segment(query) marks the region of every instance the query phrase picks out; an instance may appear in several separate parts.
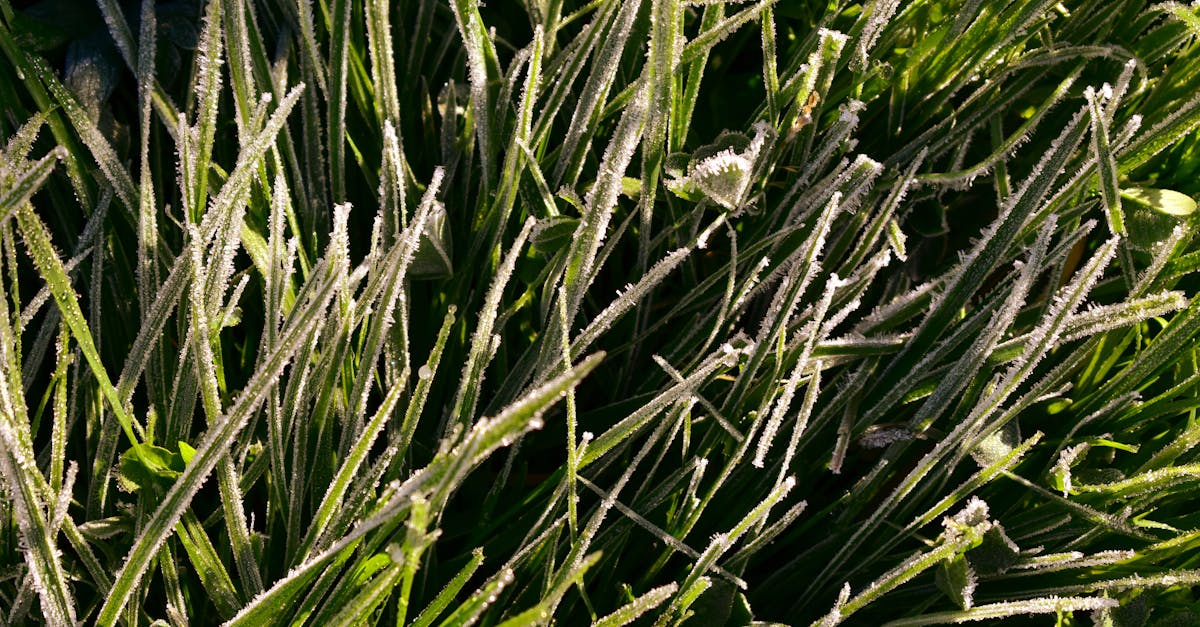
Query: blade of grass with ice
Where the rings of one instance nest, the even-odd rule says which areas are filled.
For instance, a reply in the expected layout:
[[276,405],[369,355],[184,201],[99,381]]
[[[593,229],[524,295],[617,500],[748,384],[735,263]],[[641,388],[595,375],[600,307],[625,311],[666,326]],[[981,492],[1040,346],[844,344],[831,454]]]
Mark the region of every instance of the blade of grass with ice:
[[54,150],[21,172],[11,184],[6,184],[3,192],[0,196],[0,221],[5,221],[27,202],[32,195],[38,190],[53,171],[59,160],[65,156],[65,150],[59,148]]
[[482,564],[484,557],[481,550],[475,549],[467,563],[461,569],[414,620],[410,627],[429,627],[449,605]]
[[964,611],[928,613],[917,617],[888,621],[883,627],[914,627],[926,625],[955,624],[978,621],[995,620],[1018,616],[1029,616],[1041,614],[1055,614],[1061,617],[1065,614],[1078,611],[1095,611],[1119,606],[1118,600],[1100,597],[1062,597],[1052,596],[1021,601],[1004,602],[981,605]]
[[58,306],[64,321],[82,352],[111,410],[118,420],[129,442],[135,445],[141,442],[133,430],[135,422],[108,376],[83,316],[77,298],[43,223],[33,212],[31,207],[25,206],[16,213],[18,225],[35,265],[50,289]]
[[629,624],[643,614],[657,607],[667,600],[673,597],[678,591],[678,584],[673,582],[667,585],[658,587],[650,590],[608,615],[601,618],[593,623],[593,627],[619,627]]

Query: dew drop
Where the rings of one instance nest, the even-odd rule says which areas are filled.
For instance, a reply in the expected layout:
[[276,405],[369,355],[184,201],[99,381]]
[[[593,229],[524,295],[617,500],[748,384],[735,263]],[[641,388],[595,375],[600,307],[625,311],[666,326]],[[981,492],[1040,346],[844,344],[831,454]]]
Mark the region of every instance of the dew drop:
[[422,365],[418,371],[418,377],[422,380],[430,380],[433,376],[433,372],[431,368],[427,365]]

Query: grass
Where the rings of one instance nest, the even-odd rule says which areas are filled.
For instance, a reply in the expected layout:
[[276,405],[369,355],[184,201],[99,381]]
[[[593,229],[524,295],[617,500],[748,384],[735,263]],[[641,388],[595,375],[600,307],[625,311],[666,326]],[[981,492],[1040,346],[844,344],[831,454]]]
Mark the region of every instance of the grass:
[[1200,311],[1195,211],[1200,185],[1200,8],[1119,0],[706,1],[226,0],[186,3],[0,0],[0,563],[0,619],[7,624],[622,625],[925,625],[942,623],[1164,625],[1200,622],[1200,417]]

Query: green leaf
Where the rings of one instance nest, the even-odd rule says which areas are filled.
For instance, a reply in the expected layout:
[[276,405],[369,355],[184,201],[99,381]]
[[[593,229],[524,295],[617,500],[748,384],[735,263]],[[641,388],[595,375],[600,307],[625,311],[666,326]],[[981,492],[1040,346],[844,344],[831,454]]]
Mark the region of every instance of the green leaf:
[[122,488],[130,492],[136,492],[147,489],[157,490],[159,494],[163,494],[185,469],[186,465],[197,451],[185,442],[178,441],[179,453],[150,443],[136,444],[123,453],[119,469],[118,480]]
[[1187,195],[1168,189],[1160,189],[1134,187],[1121,189],[1120,197],[1130,202],[1130,210],[1128,214],[1129,241],[1136,247],[1145,250],[1150,248],[1156,243],[1167,239],[1176,226],[1189,224],[1197,206],[1196,201]]
[[949,597],[957,605],[964,610],[970,609],[973,604],[973,596],[977,583],[974,571],[963,554],[957,554],[943,562],[936,572],[935,579],[938,588]]
[[1197,203],[1192,197],[1179,192],[1167,189],[1160,189],[1133,187],[1122,189],[1120,193],[1122,197],[1159,213],[1180,218],[1191,215],[1196,211]]
[[452,238],[445,208],[441,203],[434,203],[424,228],[420,235],[419,241],[408,272],[414,279],[435,279],[448,277],[453,273],[452,250]]
[[178,441],[179,451],[179,456],[183,463],[185,465],[190,462],[192,458],[196,453],[196,449],[192,447],[184,441]]
[[545,218],[539,221],[531,237],[531,244],[535,251],[550,257],[568,245],[579,224],[579,219],[560,215]]
[[966,554],[971,568],[975,571],[986,576],[1005,573],[1020,560],[1020,549],[1009,537],[1002,526],[997,523],[985,532],[981,543]]

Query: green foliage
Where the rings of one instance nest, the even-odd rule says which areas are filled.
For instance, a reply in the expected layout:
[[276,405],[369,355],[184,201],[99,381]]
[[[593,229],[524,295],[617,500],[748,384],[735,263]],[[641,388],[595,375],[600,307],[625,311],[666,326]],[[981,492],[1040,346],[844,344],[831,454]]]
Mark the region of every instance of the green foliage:
[[978,621],[1151,626],[1186,623],[1199,616],[1200,314],[1195,196],[1200,193],[1200,8],[1117,0],[871,0],[867,1],[573,0],[216,0],[158,3],[0,0],[0,622],[117,625],[570,625],[933,624]]

